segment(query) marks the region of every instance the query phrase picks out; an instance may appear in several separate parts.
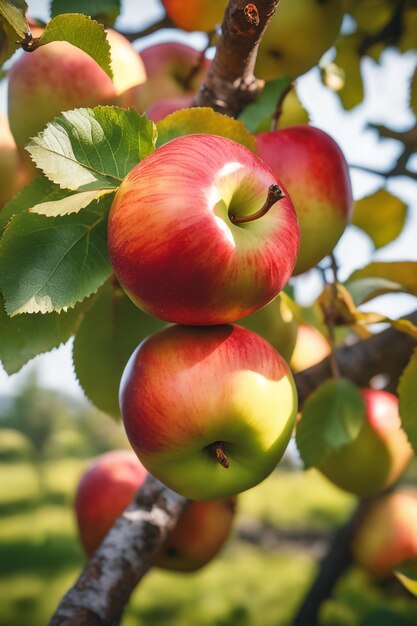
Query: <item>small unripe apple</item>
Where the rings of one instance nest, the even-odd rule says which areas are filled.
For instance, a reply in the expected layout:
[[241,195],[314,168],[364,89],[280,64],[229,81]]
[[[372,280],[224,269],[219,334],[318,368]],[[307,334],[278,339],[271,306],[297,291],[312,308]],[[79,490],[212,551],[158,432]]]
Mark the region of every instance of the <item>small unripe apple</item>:
[[357,563],[378,579],[386,578],[392,574],[392,570],[405,561],[412,562],[417,566],[417,489],[399,489],[398,491],[388,494],[373,504],[361,520],[352,542],[352,552]]
[[318,129],[307,125],[300,125],[279,130],[261,133],[257,136],[258,155],[269,165],[285,186],[292,200],[299,220],[301,234],[299,255],[293,274],[300,274],[310,269],[331,252],[343,233],[349,219],[353,205],[352,191],[348,166],[342,152],[337,144],[329,135]]
[[328,356],[331,351],[330,344],[321,332],[317,328],[310,324],[303,323],[298,325],[295,346],[290,361],[290,365],[293,372],[299,372],[315,365]]
[[295,212],[289,197],[282,194],[280,182],[265,163],[244,146],[229,139],[213,135],[195,134],[174,139],[152,153],[131,170],[119,188],[110,211],[108,229],[108,244],[110,260],[119,282],[134,302],[148,313],[166,321],[184,324],[209,325],[231,322],[248,315],[271,301],[285,285],[291,275],[297,255],[299,231]]
[[[113,451],[98,456],[80,479],[76,494],[75,508],[80,538],[87,555],[91,556],[99,546],[117,518],[130,503],[146,478],[147,472],[132,451]],[[210,561],[223,546],[230,533],[236,509],[236,497],[230,497],[224,499],[189,503],[177,524],[170,533],[155,558],[155,565],[162,568],[178,571],[195,571]]]
[[206,58],[200,65],[201,52],[190,46],[179,42],[172,41],[155,44],[147,47],[141,51],[140,55],[144,65],[147,77],[146,83],[135,90],[134,99],[134,106],[142,112],[162,101],[169,99],[187,98],[190,102],[204,80],[211,62]]
[[293,312],[285,300],[282,296],[277,296],[273,301],[261,309],[239,321],[239,324],[257,333],[271,344],[287,362],[289,362],[294,350],[296,343],[298,325]]
[[114,77],[113,81],[87,53],[65,41],[59,41],[48,43],[29,53],[24,53],[12,66],[9,73],[8,98],[8,111],[11,130],[19,149],[23,150],[29,139],[44,129],[47,123],[64,111],[79,107],[93,107],[100,104],[116,104],[127,107],[132,102],[132,87],[145,81],[146,75],[141,59],[131,44],[121,35],[110,29],[107,34],[110,45]]
[[120,405],[126,431],[132,447],[145,467],[159,480],[182,495],[197,500],[220,498],[237,494],[259,483],[273,471],[286,449],[293,429],[297,407],[297,398],[293,379],[288,365],[270,344],[254,333],[236,324],[210,327],[171,326],[146,339],[131,356],[121,380]]
[[398,411],[398,399],[392,394],[385,391],[364,388],[361,392],[365,403],[365,416],[363,424],[357,436],[354,440],[335,451],[322,462],[317,467],[328,479],[341,488],[362,497],[376,495],[394,483],[401,475],[409,464],[413,455],[413,451],[401,426],[401,421]]

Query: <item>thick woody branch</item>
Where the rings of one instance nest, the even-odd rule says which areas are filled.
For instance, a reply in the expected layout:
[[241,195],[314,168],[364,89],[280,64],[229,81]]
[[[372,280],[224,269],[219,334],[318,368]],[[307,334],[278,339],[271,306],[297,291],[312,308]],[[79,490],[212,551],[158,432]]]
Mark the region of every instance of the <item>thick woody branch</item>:
[[186,499],[171,491],[150,475],[131,504],[119,518],[74,585],[63,598],[51,620],[50,626],[116,626],[133,590],[152,565],[154,556],[183,511],[187,503]]
[[205,82],[195,100],[195,106],[209,106],[215,110],[236,118],[247,104],[253,101],[263,86],[262,81],[257,80],[254,75],[254,69],[259,42],[268,24],[274,13],[279,0],[255,0],[251,3],[244,0],[230,0],[222,26],[222,32],[217,45],[216,53]]
[[[186,499],[169,490],[153,478],[149,477],[131,505],[119,519],[88,564],[73,588],[68,591],[50,622],[50,626],[115,626],[134,588],[152,565],[153,557],[178,519],[187,504]],[[372,377],[381,373],[389,376],[391,385],[395,385],[415,346],[415,341],[408,336],[393,329],[389,329],[379,334],[348,347],[336,349],[336,357],[341,373],[360,385],[367,385]],[[300,407],[308,395],[332,374],[329,359],[325,359],[319,364],[295,375]],[[328,572],[333,566],[332,558],[340,558],[339,567],[346,563],[347,540],[339,544],[340,552],[332,557],[325,567],[325,589],[330,590]],[[348,539],[353,528],[350,523],[344,533]],[[417,322],[417,310],[407,318]],[[325,593],[320,586],[320,597]]]

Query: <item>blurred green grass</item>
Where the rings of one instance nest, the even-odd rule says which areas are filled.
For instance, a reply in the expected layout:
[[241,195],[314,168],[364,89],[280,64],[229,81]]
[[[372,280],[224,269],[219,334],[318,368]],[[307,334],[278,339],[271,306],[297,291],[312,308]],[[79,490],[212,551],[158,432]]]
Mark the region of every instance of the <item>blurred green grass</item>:
[[[123,621],[123,626],[238,626],[290,626],[294,612],[312,581],[317,565],[311,553],[286,549],[278,551],[265,550],[242,542],[237,536],[237,529],[254,518],[281,528],[330,530],[345,519],[354,504],[354,499],[335,488],[316,472],[290,472],[281,470],[276,472],[260,485],[240,496],[238,516],[235,533],[220,556],[197,574],[184,575],[152,570],[135,592]],[[0,626],[45,626],[62,595],[76,578],[84,562],[83,554],[78,544],[72,504],[77,480],[89,461],[71,458],[57,459],[43,463],[43,489],[39,484],[38,473],[32,464],[24,461],[0,463]],[[353,568],[339,586],[337,596],[322,608],[322,626],[410,626],[417,623],[417,602],[400,593],[399,599],[387,597],[386,590],[379,590],[361,573]],[[376,611],[385,611],[380,621],[361,622]]]

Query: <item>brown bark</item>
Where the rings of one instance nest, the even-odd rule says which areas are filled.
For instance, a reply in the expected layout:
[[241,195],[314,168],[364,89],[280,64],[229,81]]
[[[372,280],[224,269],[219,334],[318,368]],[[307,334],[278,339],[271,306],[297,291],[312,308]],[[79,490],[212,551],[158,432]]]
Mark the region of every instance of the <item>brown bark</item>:
[[208,106],[215,110],[233,117],[238,117],[245,106],[254,100],[263,86],[263,82],[255,78],[254,73],[255,62],[259,43],[266,28],[274,13],[279,0],[255,0],[251,3],[244,0],[231,0],[226,11],[222,26],[222,32],[217,45],[215,55],[205,82],[195,100],[195,106]]

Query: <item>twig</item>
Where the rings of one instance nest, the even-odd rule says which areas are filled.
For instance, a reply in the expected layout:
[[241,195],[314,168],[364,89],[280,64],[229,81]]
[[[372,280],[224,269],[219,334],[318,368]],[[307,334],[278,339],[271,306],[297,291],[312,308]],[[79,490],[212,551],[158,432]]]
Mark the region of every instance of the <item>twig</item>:
[[167,28],[178,28],[166,14],[161,19],[157,21],[145,28],[135,32],[131,32],[117,31],[123,36],[130,41],[134,41],[154,33],[162,29]]
[[222,32],[217,45],[216,53],[207,76],[206,80],[194,102],[195,106],[209,106],[215,110],[236,118],[247,105],[253,101],[263,86],[263,82],[255,78],[254,69],[259,42],[268,24],[274,13],[279,0],[257,0],[250,2],[243,0],[230,0],[222,25]]
[[288,84],[288,85],[281,93],[277,102],[277,104],[271,120],[271,130],[276,130],[280,118],[282,113],[284,101],[286,97],[295,87],[295,79]]

